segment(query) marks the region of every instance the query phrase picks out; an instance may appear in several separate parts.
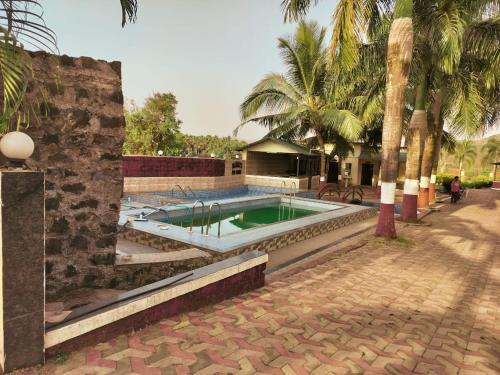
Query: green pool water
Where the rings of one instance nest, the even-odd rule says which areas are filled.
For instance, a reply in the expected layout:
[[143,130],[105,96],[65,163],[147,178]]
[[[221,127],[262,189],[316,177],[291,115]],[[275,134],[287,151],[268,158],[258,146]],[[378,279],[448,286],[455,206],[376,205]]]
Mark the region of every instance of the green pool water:
[[[291,206],[287,204],[277,204],[255,207],[246,207],[234,209],[223,210],[221,217],[221,235],[228,234],[283,221],[296,219],[314,214],[322,211],[320,210],[313,210]],[[189,228],[191,224],[191,214],[179,217],[155,219],[159,221],[182,227]],[[209,234],[217,236],[219,216],[218,211],[215,207],[212,212],[211,225],[209,229]],[[193,227],[194,232],[201,233],[201,208],[198,207],[195,216]],[[206,225],[208,217],[208,208],[203,221]]]

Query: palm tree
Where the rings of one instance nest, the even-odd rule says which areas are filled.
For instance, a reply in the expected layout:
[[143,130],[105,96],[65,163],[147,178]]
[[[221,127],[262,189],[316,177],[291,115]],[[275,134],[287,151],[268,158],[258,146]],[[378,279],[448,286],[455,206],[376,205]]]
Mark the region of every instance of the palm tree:
[[462,172],[465,165],[471,165],[474,161],[477,156],[477,152],[476,151],[474,145],[471,141],[467,140],[462,140],[464,141],[458,142],[453,153],[455,160],[459,166],[459,176],[462,176]]
[[[482,160],[483,164],[488,164],[495,163],[499,161],[499,157],[498,157],[500,150],[500,139],[495,137],[490,137],[486,143],[481,149],[482,153]],[[494,181],[496,177],[497,164],[492,164],[494,165],[492,173],[493,177]]]
[[500,139],[495,137],[490,137],[481,149],[483,161],[485,164],[494,162],[499,161],[499,157],[498,157],[500,150]]
[[[0,115],[0,133],[4,132],[10,125],[13,119],[17,119],[16,123],[17,128],[23,123],[29,123],[29,113],[35,110],[34,105],[24,109],[23,99],[30,79],[33,75],[30,56],[26,51],[26,47],[36,50],[45,50],[53,54],[58,54],[56,34],[44,23],[42,0],[0,0],[0,79],[2,83],[3,101],[3,109]],[[120,0],[122,12],[122,27],[128,22],[135,22],[137,12],[137,0]]]
[[435,183],[441,145],[440,141],[445,117],[451,130],[454,134],[471,136],[484,131],[495,123],[499,100],[498,83],[500,79],[500,52],[500,19],[498,15],[485,20],[485,10],[499,5],[494,1],[455,1],[453,2],[439,2],[435,8],[428,6],[422,11],[425,33],[427,39],[426,48],[432,50],[431,58],[425,60],[432,62],[432,76],[434,91],[431,116],[433,122],[429,124],[430,138],[425,146],[421,169],[422,175],[421,180],[430,181],[428,190],[422,188],[418,203],[423,208],[435,200]]
[[316,137],[321,155],[320,172],[320,188],[326,184],[325,169],[326,165],[325,150],[325,139],[323,135],[326,129],[333,129],[341,136],[351,140],[356,139],[361,130],[361,122],[353,112],[348,107],[347,100],[348,96],[346,90],[340,85],[335,85],[340,80],[328,72],[327,67],[326,51],[323,45],[326,30],[317,26],[315,22],[308,23],[301,21],[298,25],[296,32],[291,38],[280,38],[278,45],[284,62],[287,67],[287,71],[285,75],[273,73],[268,75],[254,87],[253,91],[245,99],[241,106],[242,125],[254,121],[270,129],[270,135],[278,137],[284,136],[288,138],[303,139],[306,135],[311,133]]
[[388,238],[396,238],[396,233],[394,219],[394,206],[396,182],[398,173],[399,158],[402,130],[403,115],[405,104],[405,97],[410,67],[412,59],[413,40],[412,11],[412,5],[411,1],[397,1],[396,5],[395,18],[390,28],[387,53],[387,73],[385,107],[385,113],[382,138],[381,173],[381,199],[380,212],[376,231],[376,235]]

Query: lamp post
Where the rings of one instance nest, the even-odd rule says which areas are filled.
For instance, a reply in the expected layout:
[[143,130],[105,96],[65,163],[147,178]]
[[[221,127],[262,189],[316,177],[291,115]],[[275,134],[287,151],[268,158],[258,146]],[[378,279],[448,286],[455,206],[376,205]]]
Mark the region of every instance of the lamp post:
[[297,177],[299,177],[300,160],[300,155],[297,155],[296,160],[297,158]]

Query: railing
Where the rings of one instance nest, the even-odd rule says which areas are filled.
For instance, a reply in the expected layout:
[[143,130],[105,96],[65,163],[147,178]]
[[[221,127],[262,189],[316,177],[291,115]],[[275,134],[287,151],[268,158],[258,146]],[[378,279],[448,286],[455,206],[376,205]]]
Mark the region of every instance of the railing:
[[191,188],[190,186],[187,186],[187,188],[194,198],[197,198],[197,196]]
[[318,192],[318,199],[322,199],[328,192],[331,197],[333,195],[337,197],[337,199],[343,202],[347,201],[350,197],[351,202],[357,199],[362,202],[364,194],[363,188],[360,186],[350,186],[346,188],[338,184],[328,184]]
[[208,213],[207,225],[206,227],[205,236],[208,236],[208,232],[210,227],[211,227],[211,218],[212,208],[215,206],[219,207],[218,208],[219,215],[218,222],[218,238],[220,238],[221,220],[222,211],[221,210],[221,206],[219,203],[215,202],[210,205]]
[[174,196],[174,192],[175,188],[178,188],[182,193],[184,197],[187,197],[187,193],[185,191],[181,186],[177,184],[178,185],[176,185],[171,189],[171,193],[172,197]]
[[198,201],[195,201],[192,207],[192,218],[190,227],[189,231],[191,234],[193,230],[192,230],[194,222],[195,210],[198,203],[200,203],[202,207],[201,227],[201,234],[203,235],[204,222],[204,218],[205,206],[204,202],[200,200],[196,200]]
[[280,197],[286,195],[286,192],[285,194],[284,189],[286,189],[286,182],[284,181],[282,181],[280,187]]
[[151,209],[152,211],[146,214],[141,213],[142,218],[146,218],[151,215],[158,212],[162,212],[166,214],[168,217],[168,211],[160,207],[148,206],[147,205],[140,208],[144,208]]
[[293,193],[293,197],[296,198],[297,186],[295,181],[292,181],[291,185],[290,200],[290,205],[291,203],[291,199]]

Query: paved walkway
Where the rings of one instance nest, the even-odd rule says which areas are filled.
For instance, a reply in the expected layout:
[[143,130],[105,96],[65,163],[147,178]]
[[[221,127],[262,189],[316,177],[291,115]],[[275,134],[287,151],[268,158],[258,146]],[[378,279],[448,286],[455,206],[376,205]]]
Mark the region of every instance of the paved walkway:
[[367,236],[362,238],[358,248],[341,255],[332,251],[319,254],[273,276],[266,287],[211,307],[163,321],[131,336],[121,336],[112,341],[76,352],[63,365],[47,364],[42,372],[53,374],[355,374],[500,374],[500,193],[486,190],[471,192],[466,202],[452,207],[448,205],[440,212],[432,214],[425,220],[432,225],[399,228],[399,233],[405,240],[389,243]]

